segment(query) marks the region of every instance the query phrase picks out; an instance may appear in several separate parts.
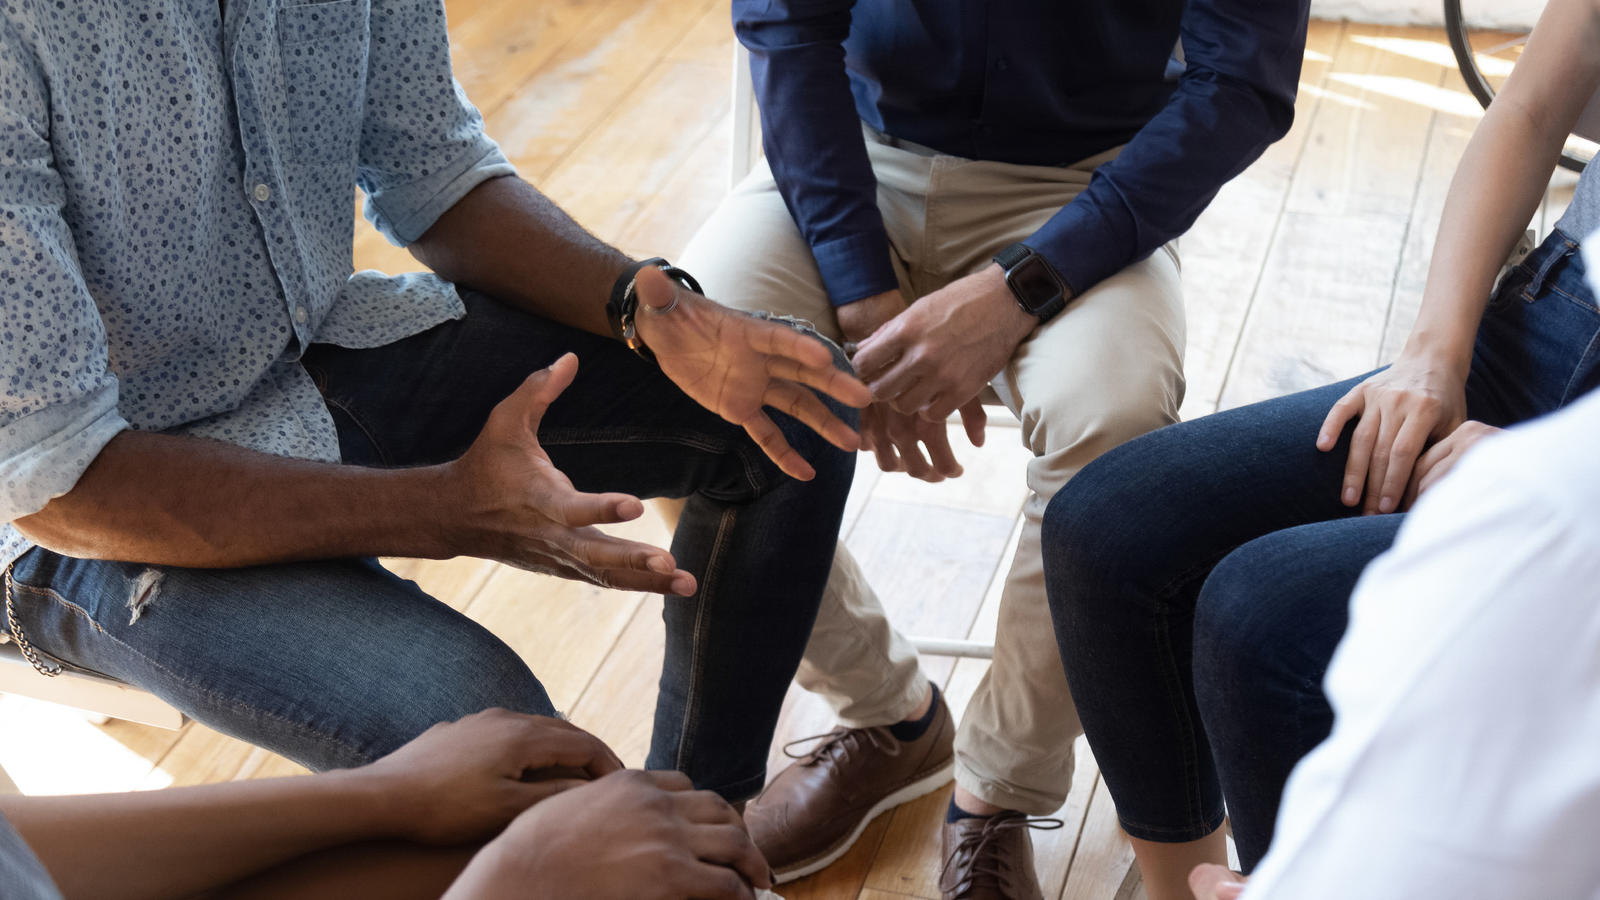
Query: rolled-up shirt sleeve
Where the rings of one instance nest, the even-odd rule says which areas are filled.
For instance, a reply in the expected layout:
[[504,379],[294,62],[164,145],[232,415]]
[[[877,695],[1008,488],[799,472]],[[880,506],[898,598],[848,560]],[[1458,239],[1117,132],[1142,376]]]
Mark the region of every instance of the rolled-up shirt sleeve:
[[1181,36],[1187,66],[1169,102],[1126,146],[1114,160],[1098,168],[1089,187],[1024,242],[1050,261],[1074,292],[1081,294],[1189,229],[1221,188],[1287,132],[1292,122],[1309,12],[1309,0],[1191,0],[1184,12]]
[[358,182],[366,197],[363,214],[389,241],[402,246],[417,240],[439,217],[483,181],[515,172],[497,144],[485,134],[481,114],[469,101],[452,75],[443,4],[437,0],[374,0],[370,19],[371,37],[366,101],[358,164]]
[[0,18],[0,514],[7,523],[40,510],[53,498],[70,491],[104,445],[129,425],[118,412],[118,380],[108,369],[106,337],[99,311],[82,278],[68,225],[61,214],[66,192],[55,168],[49,140],[48,90],[35,58],[7,23]]

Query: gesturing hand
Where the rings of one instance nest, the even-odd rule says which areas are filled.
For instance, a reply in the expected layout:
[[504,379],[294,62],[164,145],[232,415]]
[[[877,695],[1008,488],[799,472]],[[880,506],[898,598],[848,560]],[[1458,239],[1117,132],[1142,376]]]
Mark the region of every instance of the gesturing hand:
[[495,407],[478,437],[460,459],[445,466],[448,498],[459,506],[450,530],[457,535],[461,553],[500,561],[517,567],[609,587],[689,596],[695,592],[695,580],[688,572],[676,568],[672,556],[666,550],[604,534],[594,525],[632,520],[644,512],[639,499],[620,493],[592,494],[581,492],[557,469],[539,444],[537,432],[546,409],[575,378],[579,361],[569,353],[548,368],[533,374],[510,396]]
[[753,886],[771,888],[770,869],[731,806],[714,793],[695,791],[681,772],[619,772],[540,804],[521,816],[471,863],[445,899],[513,897],[621,900],[752,900]]
[[860,443],[854,430],[831,412],[808,388],[814,388],[848,406],[863,407],[872,397],[866,386],[835,367],[832,353],[821,340],[811,338],[785,325],[736,312],[673,284],[661,271],[648,266],[637,274],[636,287],[640,303],[636,319],[638,334],[655,355],[664,373],[694,400],[731,423],[742,426],[759,447],[789,476],[809,481],[816,472],[788,443],[763,408],[770,405],[814,429],[837,448],[854,452]]
[[940,422],[973,399],[1004,366],[1020,343],[1039,322],[1016,304],[999,267],[993,265],[920,299],[860,344],[854,362],[876,397],[903,413],[914,413],[931,422]]
[[557,793],[624,768],[614,753],[597,738],[559,719],[492,709],[449,723],[438,724],[387,756],[351,774],[369,780],[394,802],[395,836],[421,843],[447,845],[487,839],[532,805]]
[[1448,367],[1425,360],[1402,357],[1389,368],[1357,384],[1331,408],[1318,434],[1317,447],[1326,452],[1333,448],[1346,424],[1354,417],[1361,417],[1352,436],[1341,493],[1341,502],[1350,508],[1362,503],[1365,514],[1394,512],[1399,507],[1414,465],[1429,443],[1444,437],[1466,419],[1464,380],[1449,372]]
[[1191,871],[1189,878],[1189,885],[1194,894],[1195,900],[1234,900],[1241,896],[1246,887],[1247,879],[1223,866],[1212,864],[1202,864]]

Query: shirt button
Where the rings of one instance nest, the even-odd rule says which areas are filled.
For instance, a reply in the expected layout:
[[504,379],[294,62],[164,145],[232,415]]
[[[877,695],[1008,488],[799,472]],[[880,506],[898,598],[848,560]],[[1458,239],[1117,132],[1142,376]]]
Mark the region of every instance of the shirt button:
[[256,201],[266,203],[271,197],[271,192],[268,186],[264,184],[257,184],[253,190],[253,195]]
[[297,306],[294,311],[294,320],[300,324],[304,324],[308,318],[308,312],[304,306]]

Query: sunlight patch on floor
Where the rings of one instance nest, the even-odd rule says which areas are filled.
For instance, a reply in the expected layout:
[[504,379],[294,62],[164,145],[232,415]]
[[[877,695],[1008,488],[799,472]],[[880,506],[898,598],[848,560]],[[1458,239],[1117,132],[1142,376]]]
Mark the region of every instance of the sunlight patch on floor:
[[1475,98],[1465,92],[1448,89],[1407,77],[1358,73],[1335,73],[1328,74],[1328,80],[1365,91],[1386,96],[1464,118],[1481,118],[1483,109]]
[[82,794],[166,787],[172,783],[172,777],[92,724],[83,713],[66,707],[14,695],[0,695],[0,717],[6,724],[0,731],[0,767],[4,768],[21,792],[30,795]]
[[[1457,62],[1451,47],[1441,42],[1409,38],[1362,35],[1351,35],[1350,40],[1355,43],[1430,63],[1453,70],[1457,69]],[[1509,76],[1515,61],[1477,52],[1475,61],[1483,74],[1492,78]]]

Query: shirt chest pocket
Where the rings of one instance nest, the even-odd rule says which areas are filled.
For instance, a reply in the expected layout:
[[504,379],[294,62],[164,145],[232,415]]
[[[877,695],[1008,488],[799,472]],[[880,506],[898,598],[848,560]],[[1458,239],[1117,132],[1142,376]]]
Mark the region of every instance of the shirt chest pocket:
[[289,136],[289,148],[293,162],[323,165],[345,163],[353,165],[359,142],[368,50],[370,0],[324,0],[284,6],[277,11],[276,27],[283,82],[284,123]]

